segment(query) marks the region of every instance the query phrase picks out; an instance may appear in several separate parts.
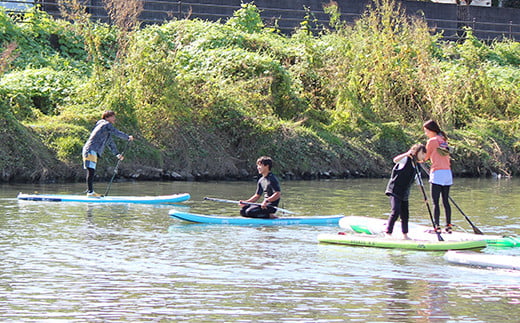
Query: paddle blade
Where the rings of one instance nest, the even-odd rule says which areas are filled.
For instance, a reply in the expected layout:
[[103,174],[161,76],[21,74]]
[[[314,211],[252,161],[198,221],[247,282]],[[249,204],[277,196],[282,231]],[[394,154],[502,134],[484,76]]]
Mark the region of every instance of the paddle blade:
[[475,226],[472,227],[475,234],[483,235],[484,233],[479,229]]

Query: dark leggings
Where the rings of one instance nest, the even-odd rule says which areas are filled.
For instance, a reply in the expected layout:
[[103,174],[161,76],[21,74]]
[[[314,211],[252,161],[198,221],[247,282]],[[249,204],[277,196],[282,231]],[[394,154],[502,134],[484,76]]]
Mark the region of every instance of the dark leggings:
[[240,210],[240,214],[245,217],[256,218],[269,218],[270,214],[274,214],[276,211],[276,209],[270,206],[268,206],[264,209],[257,205],[246,205]]
[[446,225],[451,224],[451,207],[449,203],[449,195],[450,185],[446,186],[435,184],[431,184],[431,194],[433,202],[433,209],[435,226],[437,227],[440,226],[440,208],[439,204],[440,196],[442,196],[442,200],[445,212],[446,220]]
[[387,234],[392,234],[394,225],[398,218],[401,217],[401,227],[404,234],[408,233],[409,211],[409,202],[400,200],[400,199],[390,195],[391,214],[388,220],[387,229]]
[[88,189],[88,192],[93,192],[93,185],[95,174],[95,169],[91,168],[87,168],[87,173],[86,180]]

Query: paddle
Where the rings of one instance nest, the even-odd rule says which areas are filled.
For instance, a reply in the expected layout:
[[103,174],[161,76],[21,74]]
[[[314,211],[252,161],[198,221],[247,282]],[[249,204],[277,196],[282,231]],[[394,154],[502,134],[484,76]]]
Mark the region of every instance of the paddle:
[[[111,187],[111,185],[116,175],[117,175],[119,166],[122,159],[118,159],[116,166],[115,166],[113,175],[108,185],[104,195],[102,196],[108,196],[109,191]],[[131,141],[129,139],[120,155],[123,157]]]
[[430,207],[424,187],[420,171],[416,162],[415,157],[412,157],[412,163],[416,173],[418,182],[422,192],[424,199],[425,204],[426,204],[432,225],[436,234],[437,234],[438,240],[439,241],[444,241],[439,231],[437,231]]
[[[240,203],[248,205],[255,205],[259,206],[261,205],[260,203],[244,202],[243,201],[241,202],[237,200],[233,200],[221,199],[216,198],[204,197],[204,201],[205,200],[220,202],[229,203],[238,204]],[[296,212],[290,211],[279,207],[271,206],[272,207],[282,212],[289,214],[296,214]]]
[[483,235],[484,233],[477,227],[471,221],[453,199],[450,195],[449,197],[450,201],[451,201],[465,218],[472,228],[475,234]]
[[[482,235],[484,234],[479,228],[475,226],[469,218],[462,210],[450,195],[449,198],[449,199],[455,206],[464,217],[470,225],[472,228],[475,234],[479,234]],[[429,171],[422,165],[420,165],[424,172],[429,175]]]

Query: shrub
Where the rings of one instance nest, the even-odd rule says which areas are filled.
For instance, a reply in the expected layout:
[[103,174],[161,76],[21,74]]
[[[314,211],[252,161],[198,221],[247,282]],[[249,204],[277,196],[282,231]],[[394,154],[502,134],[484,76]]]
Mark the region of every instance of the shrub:
[[56,115],[58,105],[66,101],[73,93],[74,77],[69,73],[56,71],[49,68],[43,68],[41,69],[26,69],[23,71],[9,73],[0,80],[0,86],[7,95],[12,98],[16,104],[12,106],[15,114],[23,119],[37,116],[37,114],[28,111],[34,108],[47,115]]

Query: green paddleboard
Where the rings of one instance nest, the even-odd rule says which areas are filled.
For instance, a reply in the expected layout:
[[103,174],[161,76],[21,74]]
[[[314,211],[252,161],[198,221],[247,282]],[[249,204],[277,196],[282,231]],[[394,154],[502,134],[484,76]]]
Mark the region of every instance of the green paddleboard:
[[444,241],[409,240],[390,238],[386,238],[378,236],[349,234],[339,233],[341,234],[318,234],[318,241],[322,243],[337,244],[356,246],[405,249],[433,251],[459,250],[484,248],[487,244],[485,240]]

